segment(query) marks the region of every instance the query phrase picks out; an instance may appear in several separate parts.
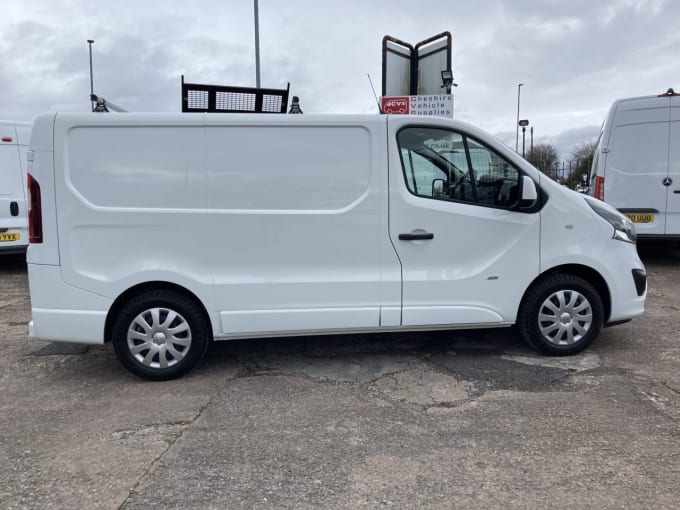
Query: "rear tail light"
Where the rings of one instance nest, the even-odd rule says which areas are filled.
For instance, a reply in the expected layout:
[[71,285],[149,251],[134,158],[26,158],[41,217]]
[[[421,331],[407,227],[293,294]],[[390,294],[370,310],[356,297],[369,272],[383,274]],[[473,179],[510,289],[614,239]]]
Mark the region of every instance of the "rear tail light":
[[39,184],[31,174],[29,173],[27,177],[27,182],[29,198],[28,223],[29,231],[29,243],[35,244],[43,242],[42,218],[41,203],[41,194]]
[[595,189],[594,196],[598,199],[604,201],[604,177],[600,176],[596,177],[595,185]]

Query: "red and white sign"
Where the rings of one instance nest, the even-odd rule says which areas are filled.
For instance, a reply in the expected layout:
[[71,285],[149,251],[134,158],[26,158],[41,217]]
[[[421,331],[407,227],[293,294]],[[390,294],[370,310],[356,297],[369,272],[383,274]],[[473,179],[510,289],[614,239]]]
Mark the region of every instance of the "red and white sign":
[[381,108],[383,113],[388,114],[409,114],[409,96],[396,96],[392,97],[381,97]]
[[421,115],[440,116],[453,118],[453,95],[447,94],[445,95],[427,95],[405,96],[390,96],[381,98],[381,103],[382,113],[387,114]]

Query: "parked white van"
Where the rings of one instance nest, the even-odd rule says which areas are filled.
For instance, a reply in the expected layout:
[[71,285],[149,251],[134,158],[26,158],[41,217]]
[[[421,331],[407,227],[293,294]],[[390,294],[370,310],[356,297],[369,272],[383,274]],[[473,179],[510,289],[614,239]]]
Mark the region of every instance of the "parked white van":
[[11,121],[0,121],[0,254],[19,253],[25,252],[28,244],[26,197],[26,156],[31,130],[31,124]]
[[[201,359],[210,340],[321,334],[518,326],[522,337],[540,351],[557,355],[577,353],[592,342],[602,328],[643,314],[647,279],[636,249],[634,225],[607,204],[568,190],[546,177],[498,140],[467,124],[437,117],[190,114],[49,114],[36,119],[29,152],[30,238],[28,264],[32,309],[29,335],[47,340],[102,344],[110,341],[123,366],[147,379],[169,379],[185,373]],[[469,155],[455,165],[431,146],[461,146]]]
[[591,194],[606,202],[625,214],[635,223],[640,239],[653,239],[680,240],[680,95],[671,89],[662,95],[620,99],[614,103],[603,125],[596,149],[591,172]]

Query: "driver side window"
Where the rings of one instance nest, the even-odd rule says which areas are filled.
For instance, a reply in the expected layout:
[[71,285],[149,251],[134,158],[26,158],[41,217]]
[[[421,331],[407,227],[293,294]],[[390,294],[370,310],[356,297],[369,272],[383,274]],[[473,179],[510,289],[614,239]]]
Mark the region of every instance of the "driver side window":
[[479,142],[462,134],[442,129],[421,127],[409,127],[401,130],[397,135],[401,156],[405,180],[409,191],[415,195],[428,198],[472,203],[490,207],[511,208],[518,204],[519,170],[497,153]]

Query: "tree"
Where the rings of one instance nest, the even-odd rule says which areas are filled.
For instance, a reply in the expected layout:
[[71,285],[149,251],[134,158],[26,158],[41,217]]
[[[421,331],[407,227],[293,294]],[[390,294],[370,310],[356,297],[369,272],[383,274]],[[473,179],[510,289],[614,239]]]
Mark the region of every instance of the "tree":
[[583,174],[589,174],[591,168],[596,147],[596,141],[589,141],[581,144],[574,149],[571,154],[571,158],[575,165],[575,167],[569,175],[566,183],[571,189],[575,188],[577,184],[583,182]]
[[525,158],[537,168],[547,175],[555,179],[557,178],[557,173],[556,166],[558,162],[558,157],[556,148],[553,145],[545,143],[546,144],[538,144],[534,145]]

